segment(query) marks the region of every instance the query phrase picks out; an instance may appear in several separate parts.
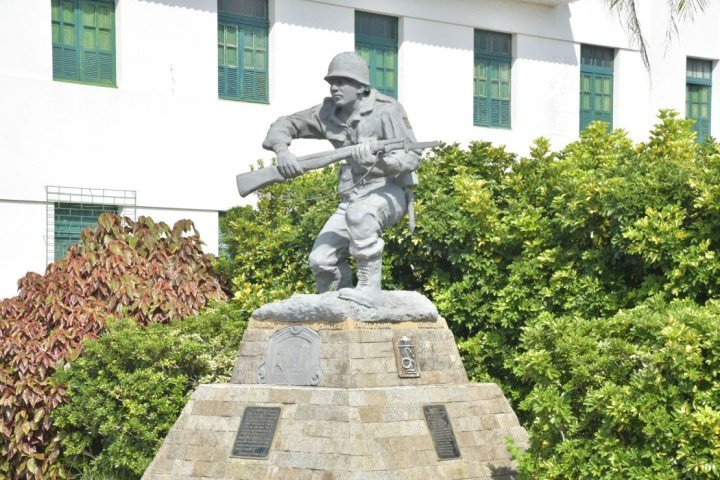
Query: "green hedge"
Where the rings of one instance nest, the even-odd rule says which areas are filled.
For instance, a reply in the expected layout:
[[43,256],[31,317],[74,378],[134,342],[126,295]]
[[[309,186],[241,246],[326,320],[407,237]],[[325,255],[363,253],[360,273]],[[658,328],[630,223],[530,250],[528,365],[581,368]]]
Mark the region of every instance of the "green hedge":
[[109,323],[105,334],[96,340],[86,341],[81,358],[59,369],[55,376],[57,383],[67,385],[67,403],[52,413],[55,426],[61,430],[62,462],[70,471],[88,480],[98,478],[125,480],[140,478],[197,384],[228,381],[248,313],[226,304],[219,304],[200,315],[167,324],[152,324],[142,328],[132,320],[120,320]]
[[611,480],[620,479],[637,480],[720,479],[720,302],[712,301],[705,307],[688,300],[677,300],[669,304],[659,299],[651,299],[646,304],[605,319],[541,316],[525,327],[521,342],[524,352],[514,360],[514,372],[534,386],[519,407],[532,418],[529,427],[533,446],[521,458],[523,478],[552,479],[581,478]]

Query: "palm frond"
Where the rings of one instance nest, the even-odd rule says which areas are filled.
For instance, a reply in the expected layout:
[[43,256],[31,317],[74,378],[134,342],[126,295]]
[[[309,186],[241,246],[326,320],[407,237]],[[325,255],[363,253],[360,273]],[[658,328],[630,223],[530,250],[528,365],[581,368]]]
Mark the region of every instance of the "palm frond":
[[615,12],[629,33],[631,42],[637,44],[640,52],[643,63],[647,71],[650,72],[650,65],[648,51],[648,45],[645,36],[641,27],[637,9],[636,0],[606,0],[609,2],[611,11]]
[[[616,13],[621,22],[628,32],[632,43],[637,45],[644,65],[647,71],[650,72],[650,65],[648,51],[648,44],[640,23],[637,6],[638,0],[606,0],[611,11]],[[667,0],[668,26],[666,32],[666,48],[679,32],[679,23],[694,20],[698,14],[702,13],[710,3],[710,0]]]

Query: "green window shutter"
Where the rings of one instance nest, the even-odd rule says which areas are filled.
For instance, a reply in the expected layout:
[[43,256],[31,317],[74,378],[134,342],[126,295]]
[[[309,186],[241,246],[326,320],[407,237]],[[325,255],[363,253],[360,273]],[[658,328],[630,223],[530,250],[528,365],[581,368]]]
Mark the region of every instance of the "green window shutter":
[[476,30],[475,37],[473,111],[473,125],[500,128],[511,128],[511,65],[512,61],[511,50],[511,34]]
[[580,84],[580,129],[581,131],[585,129],[589,123],[593,122],[593,113],[592,109],[593,101],[592,89],[591,87],[593,80],[592,74],[581,73]]
[[114,205],[92,205],[69,203],[58,203],[54,203],[54,260],[58,260],[64,258],[70,246],[77,244],[82,231],[87,227],[96,226],[99,215],[104,212],[120,213],[118,207]]
[[371,85],[380,92],[397,99],[398,91],[398,21],[397,17],[388,16],[355,11],[355,51],[368,63]]
[[489,126],[488,108],[489,76],[488,72],[489,68],[489,60],[476,58],[474,67],[475,71],[474,76],[474,125]]
[[220,98],[267,103],[269,98],[268,57],[268,35],[269,29],[267,0],[218,0],[218,94]]
[[220,97],[239,98],[240,94],[239,79],[239,31],[237,25],[218,23],[218,76],[219,74],[218,92]]
[[580,113],[579,130],[584,130],[592,121],[603,121],[607,123],[608,129],[612,129],[613,117],[613,84],[614,50],[609,48],[581,45],[580,91]]
[[115,84],[114,19],[114,4],[103,1],[82,0],[82,32],[80,44],[81,48],[82,70],[82,76],[81,80],[92,83],[105,84]]
[[53,79],[71,80],[103,85],[115,85],[115,77],[114,0],[51,0],[52,20],[53,64]]
[[696,138],[698,142],[702,142],[710,135],[711,115],[712,61],[706,60],[688,58],[686,69],[686,118],[692,119],[696,120],[692,128],[697,134]]
[[267,101],[268,97],[268,70],[267,66],[268,54],[268,41],[267,28],[245,25],[243,28],[243,66],[242,75],[243,99],[251,101]]
[[51,0],[52,48],[53,78],[75,80],[79,79],[78,51],[77,38],[77,27],[75,17],[76,1],[72,0]]

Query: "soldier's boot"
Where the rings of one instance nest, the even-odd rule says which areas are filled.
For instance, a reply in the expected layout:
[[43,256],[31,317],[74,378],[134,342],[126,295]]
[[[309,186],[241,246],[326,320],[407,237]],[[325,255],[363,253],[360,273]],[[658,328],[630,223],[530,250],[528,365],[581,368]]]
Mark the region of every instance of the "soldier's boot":
[[373,255],[375,256],[364,258],[357,258],[358,269],[357,274],[358,278],[358,282],[355,288],[343,288],[339,290],[339,298],[351,301],[370,308],[377,307],[383,303],[383,297],[381,287],[382,265],[382,260],[381,255]]
[[336,266],[322,266],[310,265],[315,278],[315,283],[318,293],[324,293],[330,291],[336,291],[343,288],[352,286],[352,273],[347,261],[342,261]]
[[311,252],[309,261],[310,269],[315,277],[315,283],[318,293],[333,292],[342,288],[348,287],[352,287],[352,272],[348,264],[347,259],[342,259],[335,264],[329,264],[319,261]]

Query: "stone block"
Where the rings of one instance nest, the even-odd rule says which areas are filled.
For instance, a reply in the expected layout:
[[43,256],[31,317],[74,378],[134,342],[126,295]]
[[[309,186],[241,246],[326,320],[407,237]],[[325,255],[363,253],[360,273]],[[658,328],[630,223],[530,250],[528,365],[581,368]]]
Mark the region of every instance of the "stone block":
[[500,427],[499,423],[495,415],[484,415],[480,417],[481,424],[484,430],[494,430]]
[[238,426],[233,418],[224,416],[224,417],[203,415],[193,415],[189,417],[186,429],[189,430],[214,431],[234,431]]
[[181,460],[186,459],[186,457],[188,446],[181,444],[179,445],[175,445],[174,448],[169,448],[165,449],[162,453],[158,455],[158,458],[166,458],[172,460]]
[[313,391],[309,388],[296,388],[284,387],[286,388],[272,390],[268,398],[268,402],[282,404],[306,404],[310,403],[310,399]]
[[267,353],[265,348],[266,344],[262,341],[251,341],[247,342],[241,342],[238,352],[238,356],[251,357],[263,357]]
[[266,341],[273,332],[263,329],[252,328],[250,324],[244,333],[241,344],[244,343],[250,343],[255,342]]
[[315,389],[311,391],[309,403],[313,405],[330,405],[334,404],[334,394],[333,390],[327,389]]
[[211,461],[194,461],[193,468],[191,474],[192,476],[212,478],[223,478],[224,476],[225,465],[221,462]]
[[220,462],[224,461],[227,457],[228,452],[224,449],[216,447],[212,447],[204,445],[189,445],[186,450],[185,455],[185,460],[196,461],[207,461]]
[[[212,447],[229,447],[234,437],[234,431],[214,431],[192,430],[185,430],[184,435],[185,445],[206,445]],[[236,419],[237,423],[235,427],[239,426],[239,419]]]
[[235,403],[215,400],[199,400],[194,402],[191,409],[192,415],[209,415],[217,417],[232,417],[235,410]]
[[461,431],[467,432],[471,432],[482,429],[482,425],[478,416],[466,416],[462,417],[456,418],[454,424],[454,428]]
[[414,408],[410,409],[402,405],[386,405],[381,411],[382,415],[381,420],[383,422],[400,422],[423,419],[424,418],[420,408]]
[[459,458],[458,460],[451,460],[439,462],[437,470],[441,477],[442,478],[450,478],[459,479],[468,478],[466,470],[467,467]]
[[[343,374],[347,374],[350,368],[351,360],[346,358],[342,358],[326,359],[321,358],[320,365],[324,377],[330,375]],[[322,386],[322,380],[321,383]]]
[[382,421],[383,417],[384,409],[382,406],[367,406],[358,408],[358,412],[361,421],[367,423],[374,422],[378,422]]
[[488,400],[484,402],[484,406],[488,409],[488,413],[495,414],[507,412],[512,410],[507,400],[503,397],[499,397]]

